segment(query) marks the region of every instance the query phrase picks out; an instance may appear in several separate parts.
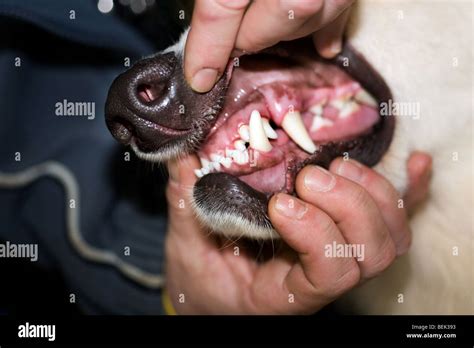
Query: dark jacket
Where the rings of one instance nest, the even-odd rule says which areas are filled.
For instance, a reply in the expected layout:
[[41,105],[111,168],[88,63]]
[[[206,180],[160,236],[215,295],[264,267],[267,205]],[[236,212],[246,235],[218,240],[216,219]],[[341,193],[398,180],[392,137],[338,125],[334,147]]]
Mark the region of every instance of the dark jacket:
[[[97,1],[66,1],[0,0],[0,173],[18,173],[39,164],[51,161],[64,167],[78,184],[77,207],[71,207],[64,184],[53,176],[42,176],[25,185],[6,188],[0,181],[0,240],[16,243],[37,243],[39,250],[37,264],[43,268],[59,271],[70,293],[75,295],[76,302],[86,313],[109,314],[162,314],[161,291],[131,279],[114,265],[92,261],[71,241],[66,218],[67,210],[78,208],[81,239],[91,248],[114,255],[118,260],[148,274],[159,275],[163,273],[163,244],[166,227],[166,206],[163,194],[165,170],[135,160],[133,154],[128,162],[126,150],[116,143],[105,126],[103,111],[108,88],[116,75],[128,67],[124,66],[127,57],[133,62],[142,56],[152,53],[156,48],[128,24],[112,14],[103,14],[97,10]],[[59,104],[65,102],[95,103],[95,118],[91,114],[71,116],[59,111]]]

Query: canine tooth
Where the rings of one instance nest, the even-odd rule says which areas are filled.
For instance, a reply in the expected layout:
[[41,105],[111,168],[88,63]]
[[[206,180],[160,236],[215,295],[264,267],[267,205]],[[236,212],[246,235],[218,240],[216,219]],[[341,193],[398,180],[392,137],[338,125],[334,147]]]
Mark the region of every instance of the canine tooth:
[[226,168],[230,168],[230,167],[232,163],[232,159],[228,157],[223,157],[222,159],[221,157],[220,163]]
[[242,140],[236,140],[234,143],[234,147],[238,150],[242,152],[246,150],[246,146],[244,141]]
[[325,126],[332,126],[333,124],[334,123],[330,120],[326,119],[319,115],[316,115],[313,119],[312,124],[310,130],[312,132],[314,132]]
[[243,141],[248,142],[249,142],[250,138],[249,126],[247,125],[241,125],[238,131],[239,135]]
[[264,118],[262,120],[264,130],[267,137],[271,139],[277,139],[278,137],[277,133],[276,132],[271,126],[268,119]]
[[271,150],[272,146],[269,141],[265,132],[260,113],[255,109],[251,114],[249,123],[250,143],[250,147],[258,151],[267,152]]
[[365,104],[372,107],[378,107],[378,106],[377,102],[373,96],[368,93],[365,89],[361,89],[355,94],[354,99],[360,103]]
[[211,154],[210,157],[213,162],[219,162],[222,157],[221,155],[217,154],[213,153],[215,154]]
[[201,168],[201,171],[203,175],[206,175],[210,173],[210,171],[209,167],[205,167]]
[[194,171],[195,175],[199,178],[201,178],[203,175],[202,171],[198,169],[195,169]]
[[339,116],[339,117],[344,118],[357,111],[360,107],[356,102],[352,101],[348,101],[340,111]]
[[304,150],[309,153],[314,153],[317,149],[317,147],[312,140],[309,135],[304,125],[300,112],[295,111],[293,112],[288,112],[284,117],[282,123],[282,127],[291,139]]

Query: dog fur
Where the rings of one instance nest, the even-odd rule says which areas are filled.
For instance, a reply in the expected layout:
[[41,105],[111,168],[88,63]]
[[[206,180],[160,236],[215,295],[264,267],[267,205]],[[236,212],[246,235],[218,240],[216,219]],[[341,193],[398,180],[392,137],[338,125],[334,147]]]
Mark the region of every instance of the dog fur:
[[387,153],[375,169],[385,176],[403,193],[407,188],[406,162],[410,152],[414,150],[425,151],[433,156],[433,171],[429,200],[417,210],[410,222],[413,233],[413,240],[411,250],[382,275],[352,292],[340,302],[345,309],[349,304],[356,313],[381,314],[474,314],[473,210],[473,165],[472,161],[473,139],[473,80],[472,3],[468,1],[446,1],[440,2],[400,0],[396,1],[361,1],[355,7],[348,29],[348,39],[384,77],[392,91],[395,101],[418,102],[420,106],[420,118],[398,117],[394,139]]

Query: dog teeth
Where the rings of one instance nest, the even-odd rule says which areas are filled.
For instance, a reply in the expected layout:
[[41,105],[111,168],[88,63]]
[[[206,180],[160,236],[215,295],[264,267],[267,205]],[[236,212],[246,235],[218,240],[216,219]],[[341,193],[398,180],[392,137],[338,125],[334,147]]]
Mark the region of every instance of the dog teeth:
[[361,89],[355,94],[354,99],[358,102],[375,108],[378,107],[378,104],[374,97],[369,94],[365,89]]
[[347,101],[341,110],[340,109],[339,117],[344,118],[348,117],[351,114],[355,112],[360,109],[360,108],[359,104],[353,101],[348,101],[348,103]]
[[242,165],[247,164],[249,161],[249,154],[247,150],[246,150],[242,152],[235,152],[232,158],[237,164]]
[[291,139],[304,150],[309,153],[314,153],[317,149],[317,147],[312,140],[309,135],[304,125],[300,112],[295,111],[293,112],[289,112],[285,115],[281,124],[282,127]]
[[347,98],[338,98],[340,99],[335,99],[330,102],[330,105],[334,107],[335,108],[340,111],[344,108],[347,103],[349,99]]
[[195,169],[194,172],[197,177],[200,178],[204,175],[200,169]]
[[323,105],[321,104],[316,104],[312,106],[311,105],[310,109],[309,109],[312,114],[322,116],[323,112]]
[[212,162],[219,162],[223,156],[219,155],[219,154],[214,153],[210,155],[210,158]]
[[260,113],[255,109],[251,114],[249,124],[249,132],[250,140],[249,138],[250,146],[254,149],[263,152],[268,152],[273,148],[269,141],[265,132],[264,127]]
[[250,134],[249,127],[248,125],[243,125],[239,128],[238,132],[241,139],[246,142],[249,142],[250,138]]
[[225,151],[225,157],[230,158],[231,158],[233,154],[236,150],[234,149],[226,148]]
[[236,140],[234,143],[234,147],[241,152],[242,152],[246,150],[246,146],[244,140]]
[[318,130],[323,127],[328,126],[332,126],[333,124],[334,123],[330,120],[326,119],[321,116],[317,114],[314,116],[310,130],[312,132],[314,132]]
[[209,160],[202,158],[200,158],[200,160],[202,168],[206,168],[208,167],[210,163]]
[[278,138],[278,134],[276,132],[272,127],[270,124],[268,119],[264,118],[262,118],[263,127],[266,135],[269,139],[276,139]]
[[229,169],[232,163],[232,159],[228,157],[222,157],[220,161],[220,165],[221,163],[225,168]]
[[215,171],[219,171],[221,170],[221,166],[219,162],[211,162],[211,169],[214,169]]

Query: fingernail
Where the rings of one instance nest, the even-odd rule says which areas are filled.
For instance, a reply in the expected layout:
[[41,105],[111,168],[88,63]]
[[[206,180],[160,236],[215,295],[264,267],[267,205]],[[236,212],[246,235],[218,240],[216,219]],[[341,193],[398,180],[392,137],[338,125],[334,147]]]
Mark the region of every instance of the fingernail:
[[339,175],[343,176],[353,181],[358,182],[361,180],[363,172],[363,168],[362,167],[358,162],[351,160],[342,160],[339,165],[339,166],[336,171]]
[[276,200],[275,207],[278,212],[283,215],[289,218],[297,219],[301,219],[305,214],[307,210],[307,205],[294,197],[286,194],[281,193],[277,195]]
[[192,79],[191,84],[192,89],[197,92],[202,93],[207,92],[212,89],[217,80],[218,76],[218,71],[215,69],[209,68],[205,68],[200,70],[194,75]]
[[328,171],[321,167],[317,166],[313,166],[305,175],[304,180],[304,184],[309,190],[319,192],[325,192],[330,190],[334,187],[335,183],[335,177]]

